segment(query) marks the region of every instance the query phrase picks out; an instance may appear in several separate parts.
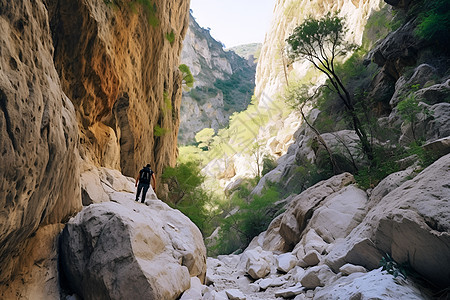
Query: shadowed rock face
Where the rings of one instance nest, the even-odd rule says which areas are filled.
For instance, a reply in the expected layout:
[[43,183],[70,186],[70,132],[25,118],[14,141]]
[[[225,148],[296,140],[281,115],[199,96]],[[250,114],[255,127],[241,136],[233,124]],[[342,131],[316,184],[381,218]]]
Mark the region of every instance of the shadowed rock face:
[[[142,164],[149,163],[159,176],[164,166],[175,163],[179,108],[181,97],[181,75],[178,69],[181,44],[186,30],[189,1],[161,0],[154,1],[159,24],[153,28],[147,21],[147,17],[139,4],[134,11],[129,8],[128,1],[121,1],[118,7],[107,6],[104,1],[75,0],[71,1],[45,0],[26,0],[14,1],[0,0],[0,241],[0,286],[5,287],[8,280],[23,270],[14,270],[13,266],[19,261],[27,239],[35,233],[39,226],[64,222],[81,209],[79,157],[91,163],[117,169],[133,177]],[[164,129],[164,134],[156,137],[153,129],[158,126]],[[165,36],[173,31],[175,38],[171,44]]]
[[58,76],[53,64],[53,49],[46,7],[41,1],[0,1],[0,158],[0,283],[11,276],[12,267],[17,262],[19,251],[23,249],[24,242],[40,225],[60,222],[81,208],[79,182],[79,174],[76,150],[78,139],[77,125],[74,107],[61,88]]
[[[72,101],[76,109],[79,127],[82,155],[103,166],[121,170],[124,175],[133,176],[146,163],[150,163],[158,176],[166,165],[174,165],[176,157],[176,142],[179,123],[179,110],[181,99],[181,75],[178,69],[182,42],[187,29],[189,1],[159,0],[155,2],[155,16],[158,20],[158,26],[150,25],[142,6],[137,4],[132,10],[126,1],[120,2],[117,6],[107,5],[102,1],[88,1],[84,0],[68,1],[48,0],[50,22],[55,49],[54,58],[56,68],[61,78],[62,89]],[[174,32],[174,39],[171,43],[165,36]],[[163,128],[163,134],[154,135],[157,127]]]

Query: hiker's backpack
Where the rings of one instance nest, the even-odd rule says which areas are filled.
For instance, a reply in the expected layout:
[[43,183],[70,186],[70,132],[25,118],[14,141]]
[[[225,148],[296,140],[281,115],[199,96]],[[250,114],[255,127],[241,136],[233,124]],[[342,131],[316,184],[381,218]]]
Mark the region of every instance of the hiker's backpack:
[[141,175],[139,180],[140,182],[149,184],[150,182],[151,177],[153,173],[153,171],[152,170],[148,168],[145,168],[141,170]]

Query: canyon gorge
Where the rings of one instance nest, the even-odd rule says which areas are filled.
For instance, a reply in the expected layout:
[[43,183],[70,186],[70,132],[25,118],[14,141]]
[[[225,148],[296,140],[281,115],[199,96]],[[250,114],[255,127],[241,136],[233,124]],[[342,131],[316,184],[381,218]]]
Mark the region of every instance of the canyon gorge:
[[[16,1],[0,0],[0,299],[181,299],[185,300],[266,299],[450,299],[450,69],[448,11],[444,1],[398,0],[275,0],[273,17],[257,60],[225,50],[189,13],[189,0],[24,0]],[[296,27],[310,17],[320,18],[334,12],[344,19],[349,29],[343,38],[356,46],[339,60],[339,68],[364,121],[378,160],[369,160],[337,97],[326,93],[309,100],[301,112],[287,104],[290,87],[307,84],[310,91],[327,82],[327,77],[305,60],[290,60],[285,43]],[[181,146],[188,144],[204,159],[199,165],[207,186],[218,189],[227,206],[219,215],[224,221],[239,217],[239,211],[276,192],[272,203],[252,213],[267,216],[265,227],[230,251],[218,251],[214,247],[224,241],[225,222],[207,231],[174,203],[161,201],[173,190],[163,174],[188,156]],[[135,202],[135,177],[147,162],[155,172],[157,185],[149,189],[145,203]],[[424,20],[438,14],[444,21],[432,31],[433,40],[419,34],[425,30]],[[207,145],[196,145],[195,134],[207,127],[215,131]],[[181,64],[187,64],[195,80],[192,87],[187,87]],[[247,203],[236,205],[232,197],[245,195]],[[213,211],[219,204],[207,201],[207,210]],[[263,168],[263,157],[273,162],[271,167]],[[237,235],[242,228],[230,227]]]

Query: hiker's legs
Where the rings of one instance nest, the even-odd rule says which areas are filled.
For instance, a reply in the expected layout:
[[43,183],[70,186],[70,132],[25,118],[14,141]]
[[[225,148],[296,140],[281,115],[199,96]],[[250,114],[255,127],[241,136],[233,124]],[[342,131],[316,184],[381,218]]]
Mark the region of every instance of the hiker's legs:
[[139,197],[141,193],[141,191],[143,187],[144,186],[140,183],[139,182],[137,189],[136,197],[135,201],[139,201]]
[[146,194],[149,188],[149,184],[144,184],[143,187],[142,197],[141,202],[144,203],[146,196]]

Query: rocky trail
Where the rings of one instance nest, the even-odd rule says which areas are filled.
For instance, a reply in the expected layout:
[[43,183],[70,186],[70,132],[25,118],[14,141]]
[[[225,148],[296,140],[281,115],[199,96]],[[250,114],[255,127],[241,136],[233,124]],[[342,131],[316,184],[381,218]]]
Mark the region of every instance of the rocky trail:
[[[119,242],[113,250],[109,249],[104,255],[111,258],[100,270],[90,267],[100,274],[97,278],[108,277],[120,267],[122,276],[144,277],[140,291],[150,284],[149,290],[165,290],[166,296],[180,294],[182,300],[193,299],[217,300],[224,299],[432,299],[433,291],[421,281],[413,280],[413,276],[394,276],[381,269],[380,260],[388,252],[398,264],[408,263],[421,277],[443,288],[448,280],[448,254],[449,234],[429,227],[430,219],[438,226],[447,226],[449,189],[450,155],[446,155],[414,177],[414,169],[392,174],[372,190],[364,191],[356,187],[352,174],[344,173],[318,183],[290,200],[284,213],[272,221],[268,229],[255,238],[242,254],[207,257],[198,231],[186,218],[156,198],[150,190],[145,205],[134,202],[134,187],[132,180],[104,167],[94,172],[100,175],[99,185],[84,185],[87,193],[103,190],[106,197],[96,195],[95,199],[108,198],[108,202],[93,204],[83,210],[74,220],[70,221],[63,234],[63,248],[75,252],[67,256],[72,258],[80,249],[89,247],[74,244],[78,239],[64,237],[80,225],[97,243],[88,256],[90,263],[105,246],[98,241],[113,239]],[[103,293],[120,292],[121,297],[133,297],[133,290],[111,284]],[[143,273],[139,275],[127,273],[135,261]],[[111,230],[111,219],[119,219],[118,231]],[[80,272],[76,262],[66,266]],[[118,257],[132,257],[128,264]],[[167,268],[180,271],[166,273]],[[119,232],[123,232],[124,237],[120,238]],[[101,227],[110,229],[101,231]]]

